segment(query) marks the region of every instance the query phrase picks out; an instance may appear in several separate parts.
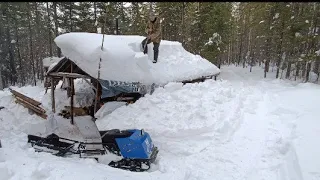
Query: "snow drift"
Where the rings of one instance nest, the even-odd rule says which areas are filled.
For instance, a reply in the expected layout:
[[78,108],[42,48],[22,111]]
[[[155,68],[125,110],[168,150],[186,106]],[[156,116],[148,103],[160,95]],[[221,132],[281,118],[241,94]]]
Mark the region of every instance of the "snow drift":
[[217,75],[220,71],[216,66],[200,56],[192,54],[185,50],[179,42],[175,42],[162,40],[160,45],[158,63],[154,64],[150,61],[153,59],[153,45],[152,43],[148,45],[148,54],[144,55],[142,52],[141,42],[145,37],[140,36],[122,35],[105,35],[102,50],[101,49],[103,34],[74,32],[61,35],[55,39],[57,46],[61,48],[63,55],[71,60],[91,76],[97,78],[98,76],[99,63],[101,57],[100,79],[107,80],[130,82],[153,83],[162,84],[174,81],[190,80],[204,76]]

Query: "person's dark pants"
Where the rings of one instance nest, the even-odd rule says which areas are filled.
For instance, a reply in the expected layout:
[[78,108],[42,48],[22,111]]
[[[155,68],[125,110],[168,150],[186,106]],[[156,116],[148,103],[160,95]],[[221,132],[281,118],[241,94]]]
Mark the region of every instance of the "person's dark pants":
[[[154,54],[154,61],[157,62],[159,51],[159,45],[161,44],[153,42],[154,48],[153,46]],[[151,42],[150,38],[147,42],[147,38],[143,40],[142,43],[142,47],[144,48],[143,52],[145,53],[143,54],[147,54],[148,50],[148,45],[147,47],[146,43],[148,44],[152,43]]]

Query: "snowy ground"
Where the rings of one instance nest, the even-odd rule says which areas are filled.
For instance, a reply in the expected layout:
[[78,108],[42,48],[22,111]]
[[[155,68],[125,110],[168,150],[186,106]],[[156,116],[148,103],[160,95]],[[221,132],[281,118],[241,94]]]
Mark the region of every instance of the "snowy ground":
[[[280,80],[275,80],[272,73],[268,74],[269,79],[264,80],[262,70],[258,67],[254,68],[251,74],[248,69],[222,66],[220,78],[217,82],[212,80],[203,83],[184,85],[173,83],[168,85],[164,88],[157,88],[153,95],[148,95],[131,105],[119,108],[109,115],[98,120],[97,124],[100,129],[121,128],[143,128],[149,132],[154,142],[160,149],[157,160],[149,172],[137,173],[112,168],[102,163],[97,163],[93,160],[73,158],[63,158],[44,153],[36,153],[27,144],[27,132],[39,133],[43,131],[45,121],[35,115],[29,115],[27,110],[15,103],[9,92],[0,92],[0,106],[6,106],[0,112],[0,137],[3,147],[0,151],[0,179],[31,179],[36,180],[45,179],[49,180],[58,179],[89,179],[102,180],[111,179],[132,180],[139,179],[211,180],[215,179],[220,180],[242,179],[255,180],[313,180],[320,179],[320,141],[315,140],[320,134],[320,108],[320,86],[311,83],[301,84]],[[33,97],[41,99],[44,90],[38,87],[24,87],[19,90]]]

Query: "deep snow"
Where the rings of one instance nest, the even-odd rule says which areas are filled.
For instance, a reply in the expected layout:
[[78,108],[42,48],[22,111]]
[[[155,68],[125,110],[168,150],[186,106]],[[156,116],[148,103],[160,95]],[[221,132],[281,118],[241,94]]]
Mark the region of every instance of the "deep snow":
[[148,54],[144,55],[141,49],[141,42],[145,37],[141,36],[123,35],[105,35],[104,37],[103,50],[101,50],[103,35],[95,33],[72,32],[61,35],[56,38],[55,42],[61,49],[63,55],[70,59],[91,76],[97,78],[99,66],[100,63],[100,79],[118,81],[133,82],[164,84],[173,81],[179,81],[195,79],[204,76],[208,76],[218,74],[220,71],[215,65],[198,55],[195,55],[187,51],[182,47],[181,43],[177,42],[162,40],[159,49],[159,56],[157,64],[152,64],[153,56],[153,45],[151,42],[148,46]]
[[[44,133],[47,121],[43,120],[35,115],[29,115],[27,110],[19,105],[14,104],[14,100],[8,91],[0,91],[0,105],[7,108],[0,110],[0,136],[3,147],[0,151],[0,179],[51,179],[149,179],[175,179],[182,180],[207,179],[228,180],[235,179],[300,180],[313,180],[320,179],[320,142],[316,139],[320,134],[320,112],[318,108],[320,104],[320,86],[310,83],[302,84],[287,81],[270,79],[272,75],[268,74],[269,79],[262,79],[263,71],[258,67],[253,68],[253,72],[249,74],[249,69],[223,66],[220,77],[217,81],[209,80],[203,83],[183,85],[176,83],[171,83],[163,88],[157,88],[153,95],[147,95],[133,104],[120,107],[108,115],[97,120],[97,124],[100,129],[124,128],[143,128],[149,132],[155,144],[160,150],[157,160],[149,172],[137,173],[111,168],[103,163],[97,163],[93,160],[85,159],[56,157],[46,153],[36,153],[27,144],[27,133]],[[19,90],[37,99],[42,99],[44,90],[40,87],[24,87]]]

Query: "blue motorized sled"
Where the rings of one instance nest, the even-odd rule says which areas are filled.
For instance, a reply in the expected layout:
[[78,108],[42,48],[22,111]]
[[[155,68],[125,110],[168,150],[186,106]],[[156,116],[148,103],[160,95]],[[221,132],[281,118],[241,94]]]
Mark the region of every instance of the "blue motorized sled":
[[107,153],[110,152],[119,156],[123,156],[121,160],[115,162],[113,161],[109,163],[109,166],[117,168],[124,169],[132,171],[145,171],[149,169],[151,164],[155,161],[158,153],[158,149],[154,146],[149,134],[148,133],[138,129],[126,130],[121,131],[117,129],[105,131],[99,131],[100,138],[96,139],[91,136],[88,138],[84,138],[86,142],[81,142],[69,139],[59,137],[55,134],[52,134],[44,138],[42,137],[32,135],[28,135],[28,142],[39,152],[43,151],[51,153],[58,156],[65,156],[69,154],[78,154],[82,157],[92,157],[98,159],[98,157]]

